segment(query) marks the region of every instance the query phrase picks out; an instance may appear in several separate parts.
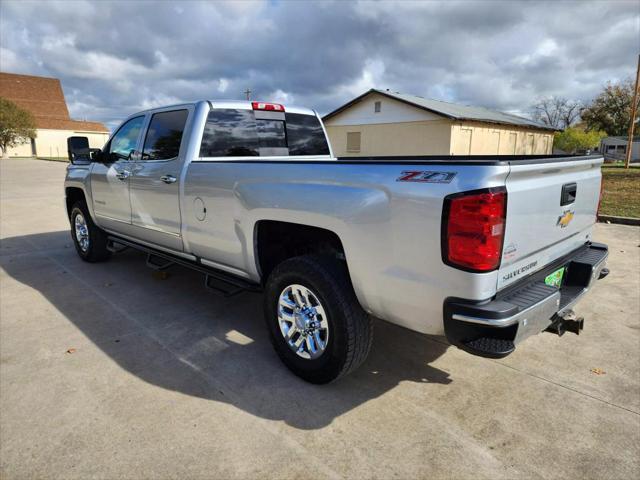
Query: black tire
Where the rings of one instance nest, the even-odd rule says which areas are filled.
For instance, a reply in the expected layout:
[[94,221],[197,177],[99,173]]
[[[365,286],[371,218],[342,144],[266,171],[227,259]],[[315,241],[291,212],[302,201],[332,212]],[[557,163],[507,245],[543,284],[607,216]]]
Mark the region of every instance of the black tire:
[[[85,261],[90,262],[98,262],[106,260],[110,257],[111,253],[107,248],[108,239],[107,234],[94,223],[84,201],[78,201],[73,205],[70,216],[71,236],[78,255]],[[75,223],[77,215],[82,215],[87,227],[89,243],[87,248],[83,249],[80,244],[76,235],[75,228]]]
[[[357,369],[365,360],[371,347],[373,335],[373,325],[371,317],[360,306],[351,284],[346,266],[343,262],[329,256],[313,255],[305,255],[286,260],[276,267],[267,280],[264,299],[265,317],[272,343],[281,360],[293,373],[307,381],[317,384],[329,383]],[[324,352],[316,359],[301,358],[290,348],[282,334],[278,322],[278,304],[280,295],[288,285],[299,284],[312,290],[326,311],[329,328],[329,338]]]

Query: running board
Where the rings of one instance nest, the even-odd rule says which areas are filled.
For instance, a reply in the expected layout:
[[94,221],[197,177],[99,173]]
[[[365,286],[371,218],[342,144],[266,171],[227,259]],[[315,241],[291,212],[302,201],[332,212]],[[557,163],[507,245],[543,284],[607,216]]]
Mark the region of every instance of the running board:
[[234,296],[246,290],[246,288],[239,284],[231,283],[228,279],[220,278],[217,274],[209,273],[205,275],[205,287],[225,297],[229,297]]
[[258,292],[263,290],[260,285],[249,281],[226,272],[209,267],[202,264],[198,261],[192,261],[181,258],[128,240],[113,236],[108,236],[108,245],[118,244],[123,246],[124,248],[115,249],[110,251],[119,252],[130,247],[147,254],[146,265],[158,271],[164,270],[174,265],[179,265],[199,272],[205,275],[205,287],[225,297],[236,295],[244,291],[251,291]]
[[164,257],[162,257],[154,253],[147,253],[146,265],[151,268],[158,271],[165,270],[171,266],[176,264],[175,262]]
[[114,253],[119,253],[128,249],[130,247],[126,245],[125,245],[110,238],[109,237],[106,247],[109,252]]

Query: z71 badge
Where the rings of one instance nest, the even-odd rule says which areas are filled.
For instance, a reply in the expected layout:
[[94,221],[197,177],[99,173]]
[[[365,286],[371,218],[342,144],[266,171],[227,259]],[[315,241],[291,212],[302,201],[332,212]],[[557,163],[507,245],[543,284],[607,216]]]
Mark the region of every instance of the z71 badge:
[[396,181],[409,182],[432,183],[449,183],[454,179],[457,174],[456,172],[421,171],[403,171]]

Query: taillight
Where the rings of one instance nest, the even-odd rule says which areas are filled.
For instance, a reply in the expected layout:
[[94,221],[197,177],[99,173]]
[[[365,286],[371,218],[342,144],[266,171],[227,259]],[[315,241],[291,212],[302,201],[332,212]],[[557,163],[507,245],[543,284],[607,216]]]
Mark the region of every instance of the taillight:
[[253,110],[260,110],[273,111],[284,112],[285,110],[284,106],[280,104],[273,103],[257,102],[252,102],[252,106]]
[[443,262],[455,267],[474,272],[488,272],[498,268],[501,260],[505,228],[507,193],[504,187],[451,195],[445,198],[443,213],[442,246]]

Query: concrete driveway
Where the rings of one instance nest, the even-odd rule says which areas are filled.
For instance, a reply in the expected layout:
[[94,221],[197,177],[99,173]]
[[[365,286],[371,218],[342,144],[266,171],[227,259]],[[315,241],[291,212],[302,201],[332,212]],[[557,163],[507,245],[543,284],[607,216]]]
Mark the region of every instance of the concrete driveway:
[[361,370],[334,385],[312,386],[296,378],[283,367],[270,346],[262,320],[261,295],[249,293],[225,300],[204,289],[202,275],[177,267],[163,280],[146,267],[143,255],[129,250],[102,264],[83,264],[72,247],[63,205],[64,164],[32,160],[0,160],[1,191],[0,350],[0,478],[7,478],[430,478],[640,478],[640,228],[598,224],[595,238],[611,245],[610,273],[575,310],[588,320],[581,336],[541,334],[521,345],[511,357],[496,361],[470,356],[438,338],[425,337],[379,321],[372,353]]

